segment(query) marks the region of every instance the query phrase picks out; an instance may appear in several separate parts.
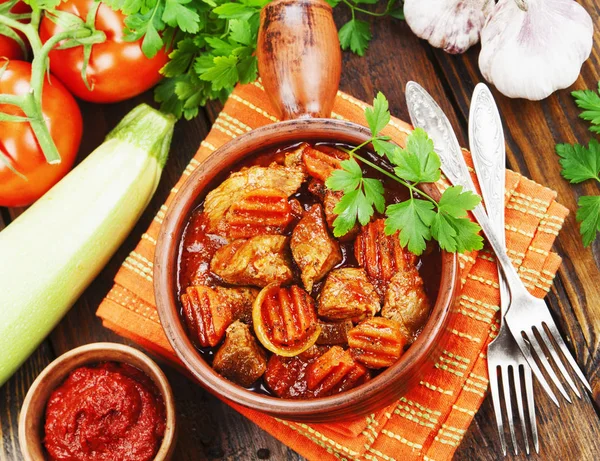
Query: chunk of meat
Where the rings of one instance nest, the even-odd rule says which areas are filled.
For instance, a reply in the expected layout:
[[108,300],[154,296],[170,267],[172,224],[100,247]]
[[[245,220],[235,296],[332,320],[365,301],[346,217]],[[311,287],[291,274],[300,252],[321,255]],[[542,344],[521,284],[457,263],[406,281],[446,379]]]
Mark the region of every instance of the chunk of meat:
[[379,295],[383,297],[390,281],[397,272],[403,270],[409,266],[414,266],[416,256],[407,250],[403,249],[399,240],[398,233],[391,235],[386,235],[384,230],[385,226],[385,219],[379,219],[368,224],[362,228],[355,241],[354,250],[356,258],[360,266],[364,268],[369,278],[376,288]]
[[350,319],[358,319],[375,315],[380,309],[380,299],[374,287],[368,280],[363,268],[341,268],[330,272],[324,284],[320,295],[318,311],[319,316],[332,320]]
[[272,163],[269,167],[254,166],[232,173],[229,177],[207,195],[204,204],[204,211],[208,217],[207,232],[227,233],[227,224],[223,219],[233,204],[237,203],[249,192],[255,189],[276,189],[280,191],[287,197],[295,193],[305,180],[305,173],[300,167],[292,168]]
[[341,392],[350,389],[363,382],[365,376],[368,376],[368,370],[362,365],[356,362],[350,353],[339,346],[333,346],[325,353],[318,358],[308,366],[306,372],[308,389],[313,390],[316,396],[323,396]]
[[[330,349],[324,346],[314,346],[296,357],[283,357],[274,355],[269,359],[264,377],[265,383],[274,394],[280,397],[292,399],[307,399],[335,394],[357,386],[372,378],[369,370],[357,363],[346,375],[337,378],[341,378],[336,384],[332,378],[321,384],[317,383],[315,388],[311,389],[308,385],[309,376],[312,371],[311,366]],[[320,368],[324,370],[325,364],[321,363]],[[312,376],[311,380],[316,381],[316,376]],[[344,350],[336,346],[339,349]]]
[[426,322],[430,312],[430,304],[423,287],[423,281],[414,265],[409,264],[392,277],[384,298],[384,306],[381,314],[382,316],[396,321],[401,325],[401,329],[409,344],[413,343],[419,331]]
[[232,204],[225,218],[227,225],[227,235],[235,239],[252,237],[263,234],[282,234],[293,219],[292,208],[287,195],[282,190],[271,188],[258,188],[250,191],[243,195],[238,202]]
[[222,338],[226,329],[231,323],[233,319],[231,307],[219,294],[216,290],[205,286],[189,286],[181,297],[185,321],[193,341],[201,347],[216,346]]
[[331,269],[342,261],[342,255],[338,242],[330,236],[324,218],[322,209],[320,205],[314,204],[295,227],[291,237],[290,246],[293,257],[301,271],[301,279],[307,291],[311,293],[314,282],[322,279]]
[[257,337],[264,347],[277,354],[284,356],[295,356],[312,346],[316,341],[320,333],[320,328],[318,324],[314,302],[308,293],[298,286],[282,287],[275,282],[264,288],[256,298],[253,308],[254,329]]
[[[302,159],[309,175],[321,181],[325,182],[327,179],[335,169],[341,169],[341,161],[349,158],[348,154],[340,150],[330,147],[321,146],[317,149],[307,145],[303,148]],[[326,149],[326,153],[322,151]]]
[[305,166],[303,160],[303,153],[306,148],[311,146],[307,143],[301,143],[298,147],[292,150],[285,153],[284,161],[284,165],[289,168],[297,169],[305,171]]
[[337,322],[326,322],[319,319],[319,324],[321,328],[321,333],[316,343],[320,345],[345,345],[348,341],[347,334],[354,326],[352,321],[348,319]]
[[258,289],[247,287],[224,287],[218,286],[214,289],[221,297],[226,304],[230,307],[233,321],[240,320],[245,323],[250,324],[252,323],[252,308],[254,301],[259,293]]
[[213,364],[213,368],[220,374],[231,381],[244,387],[249,387],[264,374],[267,365],[266,354],[260,347],[250,331],[250,327],[240,321],[236,321],[227,328],[225,341],[214,357]]
[[287,237],[276,235],[262,235],[246,239],[236,240],[216,251],[210,265],[211,271],[220,277],[224,282],[235,285],[250,285],[263,287],[273,282],[287,283],[292,280],[293,276],[287,251]]
[[373,317],[363,321],[348,332],[348,343],[351,353],[355,360],[370,368],[376,369],[391,366],[399,359],[402,354],[407,341],[402,332],[402,328],[400,324],[393,320],[381,317]]

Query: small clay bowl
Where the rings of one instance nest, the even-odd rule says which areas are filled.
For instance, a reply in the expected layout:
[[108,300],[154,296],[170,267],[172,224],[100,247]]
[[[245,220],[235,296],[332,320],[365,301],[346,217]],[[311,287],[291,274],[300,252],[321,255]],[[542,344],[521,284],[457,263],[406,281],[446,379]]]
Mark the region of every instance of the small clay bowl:
[[154,461],[167,461],[171,459],[176,445],[176,412],[174,398],[170,385],[165,375],[155,362],[143,353],[131,347],[115,343],[93,343],[76,348],[60,356],[45,368],[32,384],[27,394],[22,407],[19,419],[19,441],[22,454],[25,461],[45,461],[47,457],[43,444],[43,429],[46,404],[52,392],[63,383],[71,371],[82,366],[103,362],[117,362],[129,364],[139,369],[152,379],[162,395],[166,412],[166,425],[163,440]]

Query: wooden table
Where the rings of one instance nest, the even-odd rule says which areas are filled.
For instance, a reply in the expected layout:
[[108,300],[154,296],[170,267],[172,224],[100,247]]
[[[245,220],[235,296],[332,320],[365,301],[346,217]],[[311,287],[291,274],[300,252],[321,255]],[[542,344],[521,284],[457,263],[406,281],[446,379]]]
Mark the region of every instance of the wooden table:
[[[536,395],[541,447],[540,459],[591,461],[600,459],[600,421],[596,410],[600,404],[600,260],[600,245],[583,249],[573,211],[554,248],[565,259],[547,299],[558,325],[593,387],[593,399],[586,393],[582,400],[556,408],[538,387]],[[466,145],[467,121],[470,95],[475,85],[482,80],[477,64],[478,46],[461,56],[448,55],[417,39],[403,22],[386,19],[374,22],[372,43],[364,58],[345,53],[341,89],[367,102],[379,91],[389,98],[391,113],[408,121],[404,92],[406,81],[418,81],[437,99],[450,118],[462,144]],[[182,121],[177,124],[169,161],[155,197],[129,238],[60,324],[19,371],[0,390],[0,461],[20,460],[17,430],[19,409],[28,387],[40,371],[55,357],[79,345],[100,341],[127,342],[102,327],[94,312],[109,289],[118,267],[135,245],[209,129],[220,109],[220,104],[210,103],[194,121]],[[554,147],[556,143],[577,141],[586,144],[592,137],[585,123],[577,118],[578,110],[566,89],[541,102],[510,100],[494,91],[504,119],[509,167],[558,191],[558,201],[575,211],[577,198],[583,194],[599,194],[597,184],[572,186],[562,179]],[[301,457],[174,370],[164,367],[177,397],[180,427],[176,461],[215,459],[246,460],[252,459],[297,460]],[[502,457],[489,396],[465,436],[456,454],[456,460],[495,460]],[[141,101],[151,101],[150,94],[119,104],[102,106],[82,103],[86,131],[79,159],[85,157],[128,110]],[[581,77],[572,89],[595,88],[600,77],[600,37],[596,42],[591,58],[583,66]],[[593,0],[581,0],[594,19],[596,30],[600,29],[599,9]],[[0,209],[0,229],[22,210]],[[339,27],[349,17],[341,6],[335,14]],[[521,453],[508,459],[526,459]]]

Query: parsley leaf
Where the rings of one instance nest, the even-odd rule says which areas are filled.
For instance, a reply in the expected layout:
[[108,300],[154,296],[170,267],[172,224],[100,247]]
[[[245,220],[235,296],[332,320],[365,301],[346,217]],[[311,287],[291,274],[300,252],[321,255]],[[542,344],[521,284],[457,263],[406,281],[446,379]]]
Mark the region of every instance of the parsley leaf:
[[589,121],[592,125],[590,128],[591,132],[600,133],[600,81],[598,87],[598,92],[590,90],[584,90],[574,91],[571,93],[574,98],[577,106],[585,110],[578,115],[583,119]]
[[390,121],[391,117],[389,110],[389,104],[384,95],[379,91],[377,95],[374,99],[372,108],[369,107],[365,109],[365,117],[370,128],[373,137],[377,137],[380,132],[387,126]]
[[436,215],[433,204],[428,201],[420,199],[412,199],[397,204],[389,205],[386,210],[387,218],[385,222],[385,230],[386,234],[391,235],[398,231],[401,245],[408,248],[409,252],[419,255],[426,249],[426,241],[430,240],[431,236],[430,227]]
[[417,127],[407,141],[407,145],[406,149],[398,149],[390,159],[393,164],[397,165],[394,171],[396,175],[404,179],[415,183],[426,182],[435,182],[439,180],[441,175],[440,169],[441,165],[440,158],[434,150],[433,143],[424,130]]
[[236,56],[218,56],[213,59],[213,66],[207,69],[200,74],[200,80],[211,81],[213,89],[217,90],[235,85],[239,78],[239,74],[237,69],[238,59]]
[[363,175],[359,164],[353,159],[341,161],[341,169],[335,169],[326,181],[326,186],[335,191],[343,191],[345,194],[358,188],[361,183]]
[[581,196],[578,201],[578,209],[576,215],[576,220],[581,223],[580,230],[582,237],[584,246],[587,247],[595,240],[598,231],[600,231],[600,196]]
[[556,145],[556,152],[561,157],[559,161],[562,168],[561,175],[572,183],[579,183],[589,179],[595,179],[600,181],[600,143],[595,140],[591,140],[588,148],[578,144],[571,145],[569,144],[560,144]]
[[361,20],[352,19],[343,26],[338,33],[341,46],[344,51],[348,49],[360,56],[363,56],[368,46],[368,44],[372,37],[370,29],[370,24]]

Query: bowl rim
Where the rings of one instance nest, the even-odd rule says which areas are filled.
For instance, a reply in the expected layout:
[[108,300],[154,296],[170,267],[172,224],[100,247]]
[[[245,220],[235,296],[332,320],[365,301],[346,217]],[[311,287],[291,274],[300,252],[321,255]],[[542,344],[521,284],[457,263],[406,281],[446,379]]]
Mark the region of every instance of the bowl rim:
[[[182,324],[176,294],[177,265],[183,231],[191,213],[207,193],[207,188],[217,176],[246,157],[265,148],[280,145],[291,145],[297,142],[325,140],[328,136],[344,143],[350,136],[356,145],[371,137],[369,128],[351,122],[331,119],[313,118],[284,121],[260,127],[236,137],[215,150],[201,162],[202,167],[196,168],[189,176],[170,203],[159,232],[154,260],[153,284],[156,304],[161,324],[170,344],[179,358],[196,379],[211,392],[249,408],[285,418],[295,417],[307,421],[324,421],[317,414],[325,408],[335,408],[337,412],[354,407],[358,396],[375,393],[385,383],[392,386],[393,378],[412,370],[418,362],[420,350],[430,350],[440,334],[456,295],[458,280],[458,259],[456,254],[441,251],[442,270],[438,297],[421,335],[399,361],[365,384],[336,395],[307,400],[288,399],[260,394],[242,387],[220,376],[205,362],[188,337]],[[440,193],[435,185],[424,185],[428,192],[438,198]],[[290,132],[296,140],[279,142],[279,138]],[[305,133],[318,127],[324,134],[315,136]],[[202,179],[214,171],[210,178]],[[205,183],[202,187],[197,186],[201,181]]]
[[[68,376],[75,369],[89,364],[107,361],[126,363],[139,369],[139,365],[134,362],[141,362],[151,372],[140,370],[154,382],[161,394],[165,408],[165,434],[153,461],[168,461],[171,457],[175,447],[177,430],[176,419],[176,410],[174,394],[166,376],[157,363],[144,353],[132,347],[123,344],[107,342],[96,342],[77,347],[59,356],[44,368],[31,385],[22,404],[19,420],[18,434],[21,453],[26,461],[44,461],[45,457],[41,459],[30,449],[30,445],[35,442],[28,437],[27,424],[30,417],[37,418],[42,421],[45,419],[45,410],[49,396]],[[42,397],[39,392],[39,388],[55,380],[59,383],[48,391],[43,404],[44,411],[38,415],[29,415],[33,409],[33,402]],[[102,354],[108,352],[121,354],[121,359],[110,359],[102,358]],[[88,354],[88,357],[79,361],[74,359]],[[62,366],[67,363],[71,364],[61,370]],[[59,380],[57,374],[61,375]]]

